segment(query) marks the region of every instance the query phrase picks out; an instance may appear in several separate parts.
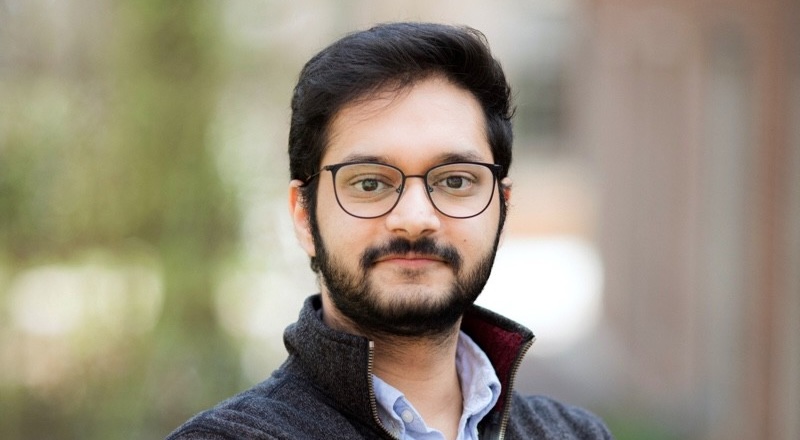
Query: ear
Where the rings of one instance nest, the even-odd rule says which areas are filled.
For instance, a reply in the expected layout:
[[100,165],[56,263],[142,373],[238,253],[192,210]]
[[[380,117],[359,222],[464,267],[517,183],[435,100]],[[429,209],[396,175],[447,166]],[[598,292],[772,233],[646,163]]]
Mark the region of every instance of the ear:
[[512,191],[512,185],[513,183],[510,177],[506,177],[501,180],[500,184],[500,188],[503,193],[505,199],[506,205],[510,204],[511,197]]
[[306,252],[311,257],[315,256],[315,248],[311,231],[310,220],[309,214],[302,197],[300,188],[304,183],[299,180],[291,180],[289,187],[289,211],[292,218],[296,236],[301,246]]
[[[510,203],[512,192],[512,180],[508,177],[504,177],[500,182],[500,191],[502,191],[507,210],[510,208]],[[505,224],[500,232],[500,239],[499,243],[501,246],[503,242],[504,243],[506,235],[506,227],[508,224],[508,218],[505,219]]]

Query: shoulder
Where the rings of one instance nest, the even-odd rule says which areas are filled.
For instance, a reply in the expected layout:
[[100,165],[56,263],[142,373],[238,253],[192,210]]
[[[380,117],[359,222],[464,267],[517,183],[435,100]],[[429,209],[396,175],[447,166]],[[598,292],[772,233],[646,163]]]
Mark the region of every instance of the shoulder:
[[307,389],[274,377],[195,416],[167,436],[167,440],[189,440],[206,439],[211,440],[234,439],[295,439],[336,438],[339,433],[331,429],[338,423],[308,423],[312,419],[319,419],[320,415],[330,414],[331,410]]
[[599,417],[584,409],[563,403],[545,396],[522,396],[515,393],[512,405],[508,430],[509,438],[537,438],[552,439],[559,438],[602,439],[613,439],[605,424]]

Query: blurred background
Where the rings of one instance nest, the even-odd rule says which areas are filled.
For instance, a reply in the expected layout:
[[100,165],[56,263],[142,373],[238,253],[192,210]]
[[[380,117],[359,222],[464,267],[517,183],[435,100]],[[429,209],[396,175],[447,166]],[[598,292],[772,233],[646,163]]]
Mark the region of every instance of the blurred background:
[[515,87],[517,110],[512,210],[497,265],[480,303],[524,322],[539,336],[518,377],[519,388],[587,407],[605,417],[618,439],[800,439],[800,4],[792,0],[536,0],[480,1],[252,0],[200,1],[0,0],[0,439],[160,439],[193,414],[266,378],[285,356],[281,334],[316,285],[291,229],[286,200],[288,177],[286,151],[290,95],[299,70],[309,57],[341,35],[385,20],[430,20],[474,26],[484,32]]

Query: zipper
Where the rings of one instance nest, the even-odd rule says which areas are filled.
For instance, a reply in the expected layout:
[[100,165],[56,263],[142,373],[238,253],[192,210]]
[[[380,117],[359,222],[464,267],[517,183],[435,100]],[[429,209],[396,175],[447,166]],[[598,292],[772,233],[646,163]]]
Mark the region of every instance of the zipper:
[[367,372],[368,389],[370,402],[370,407],[373,419],[385,434],[391,438],[397,440],[401,440],[388,430],[381,421],[378,415],[377,398],[374,389],[373,373],[374,361],[374,341],[370,340],[369,345],[368,357]]
[[510,417],[511,405],[513,397],[513,392],[516,375],[527,352],[535,341],[535,337],[524,344],[519,353],[511,369],[509,379],[509,388],[505,400],[503,414],[499,431],[498,440],[504,440],[506,431]]

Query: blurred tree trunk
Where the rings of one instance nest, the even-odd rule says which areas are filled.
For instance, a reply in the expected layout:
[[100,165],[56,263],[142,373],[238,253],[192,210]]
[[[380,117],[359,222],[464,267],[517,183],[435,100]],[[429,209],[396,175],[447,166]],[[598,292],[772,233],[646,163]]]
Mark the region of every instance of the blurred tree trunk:
[[[0,72],[0,93],[21,110],[3,114],[5,121],[0,121],[0,262],[17,271],[51,262],[70,264],[82,253],[99,249],[125,263],[125,250],[132,244],[150,249],[159,259],[164,291],[162,315],[154,331],[114,341],[107,350],[92,351],[85,346],[103,343],[107,335],[97,334],[77,343],[67,335],[47,342],[60,345],[77,357],[77,365],[51,395],[31,393],[24,384],[4,383],[0,396],[0,438],[161,438],[191,414],[235,392],[240,386],[238,351],[216,322],[213,293],[220,265],[234,254],[239,211],[218,175],[209,133],[225,72],[222,63],[225,41],[221,38],[219,2],[200,0],[139,0],[132,2],[83,2],[60,5],[54,13],[42,5],[20,3],[12,9],[20,15],[4,20],[0,9],[0,24],[6,24],[0,49],[9,49],[0,60],[10,60]],[[52,25],[53,19],[67,24],[66,35],[59,35]],[[15,331],[7,324],[0,323],[0,338]],[[19,335],[26,351],[40,349]]]
[[217,324],[214,311],[213,288],[219,265],[231,250],[235,239],[235,209],[217,174],[208,135],[223,74],[219,60],[222,48],[219,29],[219,15],[214,2],[150,0],[127,3],[124,27],[131,35],[117,53],[119,78],[134,78],[121,82],[116,103],[117,142],[123,144],[136,173],[131,180],[147,189],[138,202],[149,208],[142,211],[138,222],[131,224],[135,234],[154,244],[161,255],[165,285],[165,303],[144,385],[149,393],[141,396],[146,420],[135,426],[158,428],[151,432],[139,433],[144,437],[159,436],[189,415],[232,393],[238,387],[238,355]]

